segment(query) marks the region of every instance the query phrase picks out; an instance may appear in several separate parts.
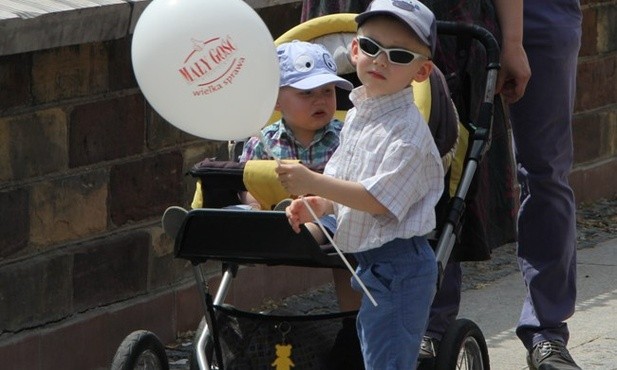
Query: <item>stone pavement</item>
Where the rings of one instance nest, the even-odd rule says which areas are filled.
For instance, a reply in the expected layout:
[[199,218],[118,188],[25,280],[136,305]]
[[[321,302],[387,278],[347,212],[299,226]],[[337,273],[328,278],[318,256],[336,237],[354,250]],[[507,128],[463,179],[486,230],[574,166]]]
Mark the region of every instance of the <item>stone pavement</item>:
[[[578,250],[578,302],[574,316],[568,322],[571,336],[568,348],[581,368],[587,370],[617,370],[617,239],[613,239],[591,247]],[[460,316],[472,320],[478,324],[488,342],[491,369],[504,370],[528,369],[525,362],[525,351],[514,332],[524,295],[524,286],[519,273],[512,273],[480,289],[471,289],[463,292]]]

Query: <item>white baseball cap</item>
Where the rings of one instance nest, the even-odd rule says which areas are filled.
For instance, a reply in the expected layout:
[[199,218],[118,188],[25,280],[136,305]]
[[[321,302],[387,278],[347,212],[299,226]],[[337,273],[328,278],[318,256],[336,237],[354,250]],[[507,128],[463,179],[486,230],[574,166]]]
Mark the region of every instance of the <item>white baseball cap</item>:
[[432,55],[434,55],[437,41],[436,19],[432,11],[419,1],[415,0],[374,0],[369,5],[366,11],[358,15],[355,19],[359,26],[372,16],[383,14],[393,16],[399,19],[410,27],[415,34],[419,37],[422,42],[430,48]]
[[340,77],[336,74],[337,68],[334,59],[325,47],[319,44],[295,40],[290,42],[284,43],[277,47],[280,69],[280,87],[289,86],[303,90],[310,90],[333,82],[337,87],[347,90],[353,90],[352,83]]

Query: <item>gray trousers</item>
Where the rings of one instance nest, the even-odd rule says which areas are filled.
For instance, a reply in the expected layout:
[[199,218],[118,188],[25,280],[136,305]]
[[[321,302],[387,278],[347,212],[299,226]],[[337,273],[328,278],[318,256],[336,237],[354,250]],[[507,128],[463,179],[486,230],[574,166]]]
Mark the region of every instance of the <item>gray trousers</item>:
[[[532,75],[523,98],[511,106],[511,117],[517,162],[519,166],[519,180],[522,190],[518,222],[518,261],[527,289],[516,333],[528,350],[542,340],[560,340],[567,344],[569,333],[565,322],[574,312],[576,296],[576,227],[574,195],[567,180],[573,163],[572,118],[576,89],[577,58],[581,40],[580,13],[570,10],[568,24],[551,25],[530,29],[526,22],[524,44],[531,68]],[[531,1],[525,1],[525,20],[529,17]]]

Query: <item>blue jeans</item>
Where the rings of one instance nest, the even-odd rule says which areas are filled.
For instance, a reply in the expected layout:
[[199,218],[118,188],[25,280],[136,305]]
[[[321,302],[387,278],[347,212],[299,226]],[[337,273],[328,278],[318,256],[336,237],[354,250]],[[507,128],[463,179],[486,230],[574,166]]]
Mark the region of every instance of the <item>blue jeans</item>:
[[[366,369],[415,369],[421,341],[426,328],[431,302],[436,291],[437,268],[434,254],[425,237],[415,237],[408,239],[396,239],[374,249],[353,254],[359,266],[355,269],[359,277],[378,304],[374,306],[367,296],[363,296],[357,319],[357,328]],[[363,291],[357,281],[352,278],[352,286],[355,290]]]

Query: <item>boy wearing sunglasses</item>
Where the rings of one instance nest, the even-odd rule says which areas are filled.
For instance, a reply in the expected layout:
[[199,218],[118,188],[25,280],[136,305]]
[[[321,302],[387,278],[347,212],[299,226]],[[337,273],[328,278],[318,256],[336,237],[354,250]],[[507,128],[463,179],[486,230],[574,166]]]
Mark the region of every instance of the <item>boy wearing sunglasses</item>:
[[[334,241],[342,251],[353,254],[358,264],[357,274],[377,302],[376,306],[364,295],[356,323],[366,369],[414,369],[436,287],[437,274],[435,256],[425,237],[436,225],[434,208],[443,191],[443,169],[439,153],[427,125],[414,103],[411,81],[426,81],[432,69],[431,56],[435,48],[436,34],[436,21],[431,11],[418,1],[374,0],[364,13],[357,16],[358,34],[351,46],[351,57],[363,86],[354,89],[349,96],[355,107],[348,112],[341,134],[340,145],[327,164],[323,175],[312,172],[300,165],[282,164],[277,168],[278,178],[291,194],[313,194],[304,198],[317,216],[334,212],[338,218]],[[302,199],[296,199],[285,209],[292,228],[298,232],[300,224],[312,221],[312,216]],[[353,289],[362,291],[358,281],[352,280]]]

